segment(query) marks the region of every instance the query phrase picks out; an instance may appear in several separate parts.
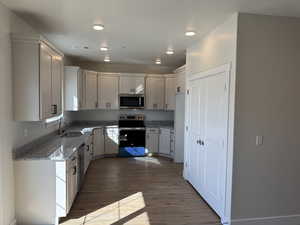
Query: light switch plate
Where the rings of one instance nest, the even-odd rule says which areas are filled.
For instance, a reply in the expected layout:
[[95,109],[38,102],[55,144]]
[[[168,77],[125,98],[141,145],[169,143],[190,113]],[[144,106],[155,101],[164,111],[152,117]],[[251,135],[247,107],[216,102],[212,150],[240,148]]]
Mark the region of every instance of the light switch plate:
[[256,146],[264,145],[263,144],[263,136],[256,136]]

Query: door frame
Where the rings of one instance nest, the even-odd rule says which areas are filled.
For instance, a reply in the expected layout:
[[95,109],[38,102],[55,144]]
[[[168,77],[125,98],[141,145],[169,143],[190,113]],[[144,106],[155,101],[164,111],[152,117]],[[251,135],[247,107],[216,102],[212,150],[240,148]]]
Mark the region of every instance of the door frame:
[[224,199],[222,212],[220,216],[223,224],[230,222],[231,212],[231,203],[232,181],[232,172],[233,150],[233,137],[231,137],[233,134],[233,129],[234,123],[230,122],[231,116],[234,110],[232,98],[234,98],[235,89],[231,82],[235,82],[231,74],[232,70],[232,64],[230,61],[229,63],[219,66],[209,70],[197,73],[192,74],[186,77],[186,89],[185,98],[186,102],[185,109],[185,123],[184,136],[185,140],[184,147],[184,169],[183,173],[186,180],[190,180],[189,167],[189,143],[188,139],[189,135],[188,133],[190,125],[190,116],[189,112],[190,104],[190,97],[189,93],[190,87],[190,82],[195,80],[202,79],[206,77],[212,76],[216,75],[220,73],[225,73],[228,93],[227,94],[228,101],[227,116],[227,135],[225,147],[227,148],[226,153],[226,170],[224,173],[225,177],[224,194]]

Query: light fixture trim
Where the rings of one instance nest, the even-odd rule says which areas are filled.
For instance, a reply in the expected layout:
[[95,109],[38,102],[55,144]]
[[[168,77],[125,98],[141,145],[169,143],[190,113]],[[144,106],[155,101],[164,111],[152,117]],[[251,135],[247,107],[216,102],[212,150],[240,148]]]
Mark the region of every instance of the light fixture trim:
[[168,49],[166,52],[167,55],[173,55],[174,54],[174,50],[172,49]]
[[100,47],[100,51],[108,51],[108,47]]
[[194,31],[186,31],[185,35],[189,37],[197,35],[196,34],[196,32]]
[[100,24],[94,24],[93,27],[94,30],[99,31],[104,30],[104,25]]

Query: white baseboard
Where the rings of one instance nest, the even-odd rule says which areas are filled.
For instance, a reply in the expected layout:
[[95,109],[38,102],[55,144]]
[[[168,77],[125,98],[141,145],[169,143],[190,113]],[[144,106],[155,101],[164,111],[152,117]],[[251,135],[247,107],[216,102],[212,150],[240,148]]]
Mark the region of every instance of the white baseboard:
[[17,222],[15,218],[9,225],[17,225]]
[[259,218],[240,219],[230,221],[232,222],[229,224],[231,225],[300,225],[300,215],[290,215],[288,216],[269,217]]

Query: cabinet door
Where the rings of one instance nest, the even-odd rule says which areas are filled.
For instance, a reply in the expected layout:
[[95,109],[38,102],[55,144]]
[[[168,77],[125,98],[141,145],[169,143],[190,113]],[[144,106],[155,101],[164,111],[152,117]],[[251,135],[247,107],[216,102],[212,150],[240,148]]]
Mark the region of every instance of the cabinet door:
[[164,109],[164,102],[165,90],[164,92],[165,86],[165,79],[161,77],[150,77],[146,79],[146,103],[147,109],[154,110],[159,110]]
[[50,51],[45,45],[41,45],[40,52],[40,116],[42,120],[53,117],[52,116],[52,96],[51,98],[52,92],[52,84],[51,86],[52,80],[52,56]]
[[119,78],[120,77],[116,76],[99,75],[98,80],[98,97],[99,105],[98,107],[102,109],[118,109],[119,107]]
[[97,98],[97,72],[89,71],[85,71],[84,74],[85,72],[84,79],[85,77],[84,84],[85,82],[84,89],[85,102],[84,107],[86,109],[93,109],[97,108],[97,103],[98,105]]
[[158,131],[155,129],[154,128],[152,132],[151,130],[153,129],[147,129],[146,134],[146,148],[149,154],[150,153],[158,153],[159,149],[159,131]]
[[203,196],[206,200],[215,210],[220,216],[222,213],[222,209],[224,208],[225,196],[225,184],[226,182],[225,177],[227,152],[226,143],[227,138],[228,92],[226,85],[227,78],[224,72],[220,74],[203,79],[203,88],[205,100],[204,105],[201,109],[203,115],[201,124],[203,128],[202,138],[203,142],[203,157],[202,162],[203,168],[202,180],[204,193]]
[[160,132],[161,130],[159,141],[159,153],[161,154],[170,155],[170,130],[168,129],[161,128]]
[[63,62],[61,58],[57,56],[56,56],[52,58],[52,104],[53,116],[56,116],[61,114],[62,112],[62,78]]
[[144,77],[122,76],[120,78],[120,94],[144,94]]
[[117,154],[119,151],[119,133],[118,128],[107,128],[105,134],[105,154]]
[[176,90],[175,85],[176,87],[176,78],[166,78],[165,84],[166,89],[165,93],[165,109],[168,110],[175,110],[175,105],[176,99],[175,101]]
[[104,135],[103,130],[101,127],[100,129],[96,129],[94,130],[93,141],[93,147],[94,157],[96,157],[96,158],[100,156],[104,155]]

